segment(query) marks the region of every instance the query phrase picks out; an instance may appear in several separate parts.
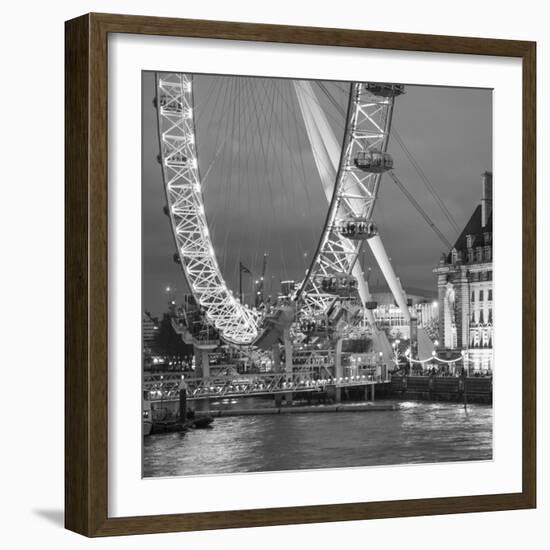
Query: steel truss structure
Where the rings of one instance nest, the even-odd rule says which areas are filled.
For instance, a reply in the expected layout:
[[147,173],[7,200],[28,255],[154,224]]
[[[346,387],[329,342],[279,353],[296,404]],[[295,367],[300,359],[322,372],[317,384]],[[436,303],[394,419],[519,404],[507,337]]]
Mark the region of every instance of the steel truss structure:
[[290,373],[268,373],[225,376],[221,375],[203,378],[184,377],[180,374],[156,374],[145,375],[143,389],[148,392],[148,401],[160,401],[178,399],[180,389],[185,389],[187,398],[191,400],[214,398],[244,397],[254,395],[271,395],[279,393],[314,392],[325,391],[328,386],[343,387],[356,387],[385,382],[390,380],[376,373],[374,369],[367,369],[363,373],[353,376],[337,377],[333,376],[319,377],[306,372]]
[[217,262],[208,227],[204,206],[195,140],[192,76],[180,73],[156,73],[156,101],[161,165],[170,219],[179,256],[188,285],[197,302],[203,309],[207,322],[216,328],[225,341],[235,344],[249,344],[257,338],[260,316],[240,302],[227,287]]
[[[207,322],[216,328],[225,342],[238,345],[251,345],[260,337],[262,315],[241,303],[227,286],[217,262],[206,218],[197,155],[193,105],[193,76],[181,73],[156,73],[156,101],[161,165],[171,225],[179,257],[188,285],[196,300],[203,310]],[[320,279],[334,274],[351,273],[360,250],[361,243],[343,238],[338,230],[339,224],[353,215],[370,219],[376,198],[381,174],[364,172],[354,165],[358,153],[373,151],[386,151],[394,98],[374,95],[369,92],[365,83],[353,83],[351,87],[343,145],[333,194],[320,242],[306,277],[293,299],[299,302],[300,314],[313,317],[325,314],[336,300],[335,296],[322,291]]]
[[384,97],[375,95],[367,90],[365,83],[352,83],[350,90],[350,97],[345,131],[338,172],[326,222],[317,251],[313,259],[307,275],[294,298],[301,301],[301,311],[304,316],[315,317],[326,314],[338,298],[323,291],[321,283],[323,278],[340,273],[351,274],[361,248],[361,242],[343,238],[340,229],[342,223],[354,217],[371,219],[382,173],[366,172],[356,166],[354,162],[358,155],[373,152],[385,152],[387,148],[394,103],[394,97]]

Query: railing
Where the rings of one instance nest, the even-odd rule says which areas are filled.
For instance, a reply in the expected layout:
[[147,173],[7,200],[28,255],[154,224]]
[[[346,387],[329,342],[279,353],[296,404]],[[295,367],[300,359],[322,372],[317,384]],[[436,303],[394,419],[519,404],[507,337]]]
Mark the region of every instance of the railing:
[[354,387],[381,383],[390,381],[379,371],[366,371],[357,375],[337,377],[329,376],[323,378],[307,372],[283,373],[268,373],[214,376],[207,378],[186,377],[176,373],[162,374],[145,374],[143,388],[147,399],[153,401],[177,399],[181,389],[186,389],[187,399],[221,398],[266,395],[271,395],[279,393],[304,392],[323,392],[328,386],[343,387]]

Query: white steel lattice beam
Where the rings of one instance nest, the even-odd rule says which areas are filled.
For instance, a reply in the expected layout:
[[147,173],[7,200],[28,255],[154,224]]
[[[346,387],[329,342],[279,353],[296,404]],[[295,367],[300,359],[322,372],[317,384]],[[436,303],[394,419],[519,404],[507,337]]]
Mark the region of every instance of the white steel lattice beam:
[[[217,263],[205,213],[195,142],[196,138],[194,121],[192,76],[181,73],[156,73],[156,99],[161,163],[171,225],[179,257],[189,288],[202,308],[207,322],[216,328],[226,342],[241,345],[254,344],[261,335],[262,316],[241,303],[227,287]],[[357,152],[374,150],[386,151],[393,104],[393,98],[375,96],[369,92],[363,83],[353,83],[351,89],[345,135],[336,180],[330,183],[334,190],[327,218],[318,249],[306,278],[294,299],[299,300],[306,316],[327,312],[335,300],[334,296],[323,292],[318,282],[319,276],[352,272],[360,249],[360,244],[343,238],[337,230],[337,223],[351,215],[370,218],[378,190],[380,174],[369,174],[358,169],[353,162]],[[309,120],[317,135],[328,134],[322,118],[315,119],[314,110],[309,109]],[[308,109],[304,101],[300,108]]]
[[[326,314],[336,300],[334,296],[324,292],[321,286],[322,277],[338,273],[353,274],[359,282],[359,294],[364,303],[368,298],[368,289],[363,279],[360,267],[356,262],[362,243],[344,238],[338,229],[340,223],[351,217],[371,218],[378,191],[381,174],[365,172],[355,165],[354,160],[358,154],[372,151],[385,152],[387,148],[394,98],[377,96],[370,92],[364,83],[352,83],[350,89],[350,97],[342,150],[334,186],[332,192],[327,220],[318,248],[307,275],[295,297],[302,303],[302,313],[306,316],[315,317]],[[305,101],[306,94],[310,99],[314,95],[308,82],[296,82],[295,87],[314,153],[317,165],[322,179],[329,181],[331,172],[327,167],[335,164],[335,148],[332,131],[328,126],[324,127],[312,106]],[[324,181],[325,193],[329,196],[328,187]]]
[[259,316],[236,299],[227,287],[217,263],[205,215],[195,141],[192,77],[182,73],[158,73],[156,80],[156,100],[161,164],[171,224],[180,260],[189,288],[204,311],[206,320],[217,329],[224,340],[234,344],[251,344],[258,336]]

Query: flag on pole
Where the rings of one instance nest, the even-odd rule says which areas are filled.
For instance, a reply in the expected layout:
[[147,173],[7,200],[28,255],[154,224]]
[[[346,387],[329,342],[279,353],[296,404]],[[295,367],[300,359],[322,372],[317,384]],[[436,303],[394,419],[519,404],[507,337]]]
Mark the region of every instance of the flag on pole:
[[251,275],[251,271],[246,267],[241,263],[243,262],[239,262],[240,264],[240,271]]

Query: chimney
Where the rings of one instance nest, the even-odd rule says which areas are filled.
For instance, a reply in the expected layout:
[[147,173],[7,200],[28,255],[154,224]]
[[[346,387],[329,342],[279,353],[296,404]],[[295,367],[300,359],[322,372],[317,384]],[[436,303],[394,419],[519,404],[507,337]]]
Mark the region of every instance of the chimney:
[[482,192],[481,203],[482,219],[481,223],[483,228],[486,226],[491,215],[492,211],[492,193],[493,181],[492,172],[484,172],[482,175]]

